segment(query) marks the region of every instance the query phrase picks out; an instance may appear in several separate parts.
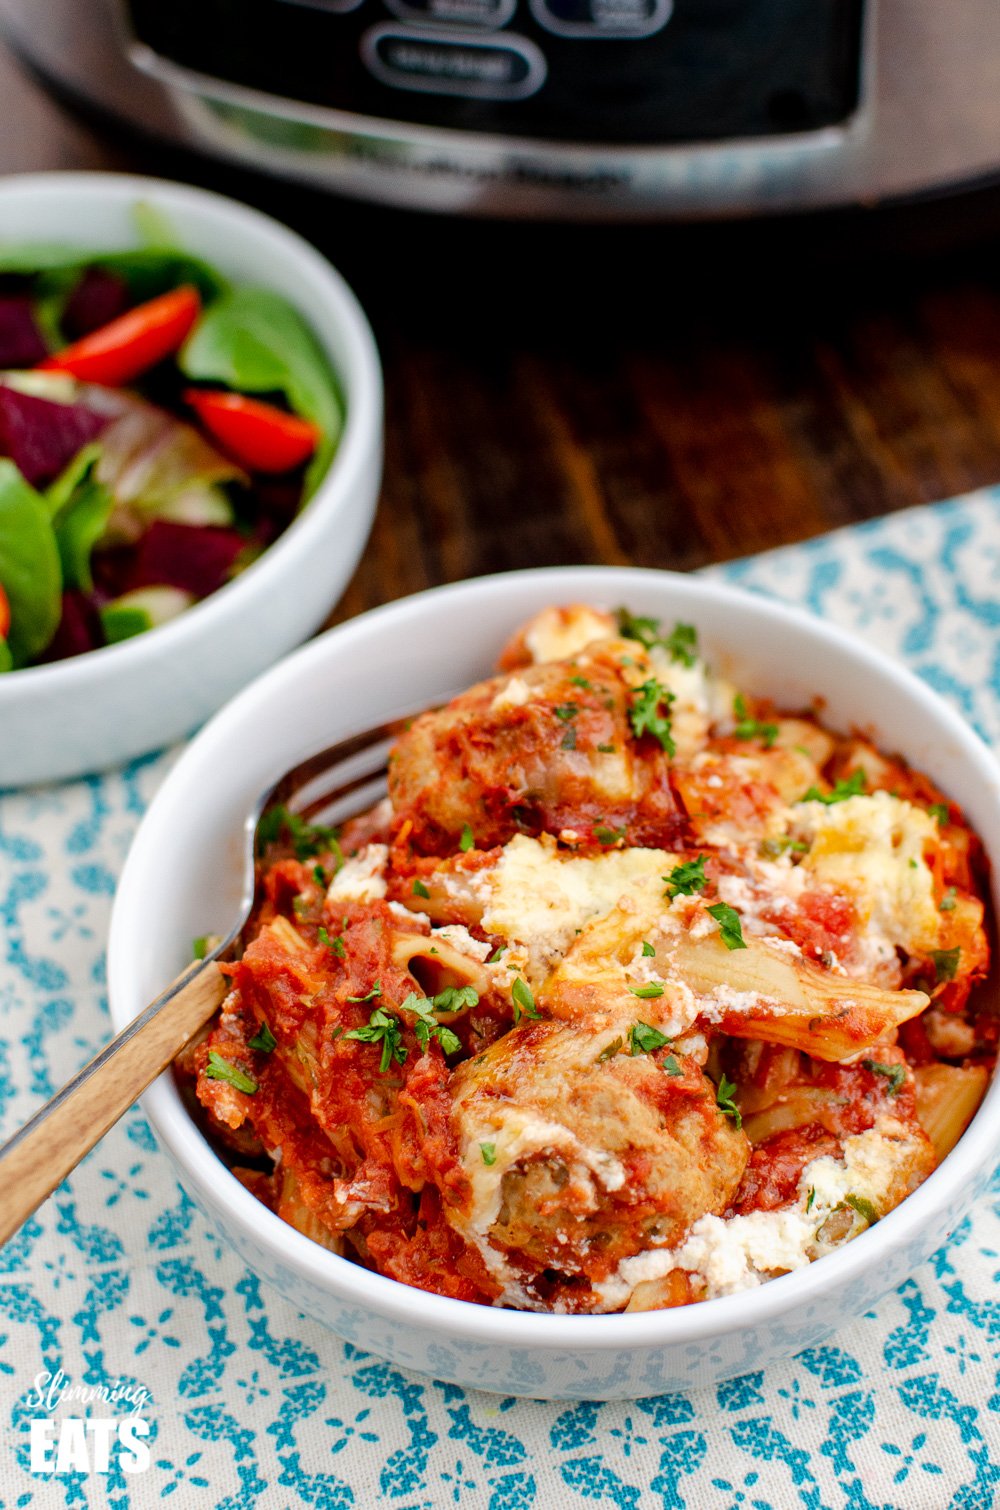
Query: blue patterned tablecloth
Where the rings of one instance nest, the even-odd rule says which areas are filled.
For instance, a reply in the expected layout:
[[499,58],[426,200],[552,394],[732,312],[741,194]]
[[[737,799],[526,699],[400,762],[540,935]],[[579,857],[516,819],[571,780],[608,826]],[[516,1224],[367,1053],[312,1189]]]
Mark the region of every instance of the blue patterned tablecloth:
[[[707,1510],[987,1510],[1000,1496],[1000,1180],[946,1247],[871,1313],[792,1361],[706,1392],[622,1403],[568,1405],[495,1398],[409,1375],[332,1337],[261,1286],[220,1243],[180,1190],[141,1113],[134,1109],[0,1256],[0,1413],[6,1440],[0,1463],[0,1507],[70,1505],[247,1507],[390,1507],[394,1510],[557,1510],[577,1506]],[[171,761],[170,754],[134,763],[118,774],[0,797],[0,1137],[7,1137],[108,1035],[103,948],[115,879],[140,815]],[[841,532],[712,571],[715,575],[814,609],[902,657],[1000,746],[1000,489]],[[150,1392],[151,1464],[144,1473],[31,1475],[27,1448],[37,1374],[61,1370],[71,1385],[130,1384]]]

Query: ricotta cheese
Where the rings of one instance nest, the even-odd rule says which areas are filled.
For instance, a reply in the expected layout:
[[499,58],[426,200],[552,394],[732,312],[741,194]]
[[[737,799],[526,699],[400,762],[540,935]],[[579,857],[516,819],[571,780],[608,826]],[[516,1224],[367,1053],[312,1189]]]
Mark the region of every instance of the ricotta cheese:
[[385,875],[388,858],[388,847],[383,844],[372,843],[365,846],[354,856],[346,860],[332,880],[327,892],[327,898],[332,901],[368,902],[385,897],[387,889]]

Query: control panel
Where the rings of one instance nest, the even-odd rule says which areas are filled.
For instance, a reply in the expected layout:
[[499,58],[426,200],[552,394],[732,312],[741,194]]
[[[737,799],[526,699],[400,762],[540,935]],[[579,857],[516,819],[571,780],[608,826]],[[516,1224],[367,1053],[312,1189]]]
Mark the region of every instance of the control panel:
[[778,135],[811,130],[846,121],[858,105],[863,0],[169,0],[128,0],[134,37],[166,60],[205,75],[295,101],[388,120],[476,132],[593,144],[655,145]]

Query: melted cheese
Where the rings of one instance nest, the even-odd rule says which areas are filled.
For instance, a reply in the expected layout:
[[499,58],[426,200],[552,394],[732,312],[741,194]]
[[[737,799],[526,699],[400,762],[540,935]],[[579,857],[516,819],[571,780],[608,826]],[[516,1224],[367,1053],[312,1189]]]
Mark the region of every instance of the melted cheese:
[[660,876],[676,859],[662,850],[634,848],[614,850],[595,856],[561,855],[550,838],[538,840],[519,835],[510,840],[494,870],[489,873],[489,897],[481,920],[484,931],[523,943],[537,973],[541,973],[562,955],[586,921],[608,913],[635,881]]
[[566,609],[550,608],[542,611],[531,622],[524,635],[524,643],[535,664],[569,659],[594,641],[614,635],[616,626],[611,615],[594,610],[584,605],[575,605]]
[[861,925],[872,942],[884,941],[914,954],[926,953],[937,946],[940,930],[940,917],[935,903],[932,874],[924,858],[924,846],[936,840],[936,825],[927,813],[908,802],[881,791],[826,805],[816,802],[800,804],[794,822],[796,832],[811,844],[799,867],[814,882],[845,894],[852,899]]

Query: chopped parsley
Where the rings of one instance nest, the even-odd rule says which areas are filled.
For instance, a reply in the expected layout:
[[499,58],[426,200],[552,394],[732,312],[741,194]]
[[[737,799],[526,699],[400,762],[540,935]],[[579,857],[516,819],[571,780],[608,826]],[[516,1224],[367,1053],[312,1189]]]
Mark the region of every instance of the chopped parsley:
[[810,1186],[807,1195],[805,1210],[807,1214],[811,1209],[815,1200],[815,1187]]
[[630,696],[629,719],[633,734],[638,739],[647,733],[656,738],[665,752],[672,758],[676,753],[676,746],[672,736],[670,719],[665,711],[675,699],[674,694],[655,679],[649,679],[631,692]]
[[638,1020],[629,1031],[629,1042],[630,1052],[633,1057],[641,1053],[651,1053],[662,1047],[666,1046],[670,1041],[666,1036],[650,1025]]
[[620,636],[636,640],[648,649],[656,643],[660,635],[660,619],[647,616],[633,616],[628,609],[621,607],[615,612]]
[[276,1046],[276,1040],[266,1022],[260,1025],[256,1034],[248,1040],[248,1047],[255,1050],[269,1055]]
[[721,902],[708,908],[708,913],[717,921],[721,938],[727,949],[732,950],[743,949],[747,947],[742,934],[741,921],[738,913],[729,905]]
[[936,820],[940,824],[944,824],[950,822],[950,810],[947,803],[937,803],[929,806],[927,809],[928,814]]
[[599,744],[596,746],[597,752],[605,754],[614,753],[616,746],[612,743],[608,743],[604,744]]
[[376,980],[373,986],[367,994],[362,996],[350,996],[346,999],[351,1002],[365,1003],[381,996],[382,992],[381,984],[380,980]]
[[479,997],[477,990],[470,985],[458,987],[452,986],[444,989],[432,998],[432,1005],[435,1010],[451,1013],[455,1013],[467,1007],[472,1007],[478,1005]]
[[208,1064],[205,1070],[206,1077],[228,1083],[241,1092],[251,1095],[257,1092],[258,1082],[239,1068],[223,1058],[215,1050],[210,1050],[208,1056]]
[[596,1060],[597,1064],[605,1062],[618,1055],[623,1046],[623,1040],[620,1035],[608,1043],[605,1047],[598,1055]]
[[817,801],[825,805],[832,805],[864,793],[867,778],[863,769],[859,767],[845,779],[838,779],[830,793],[821,793],[817,787],[811,786],[799,800],[800,802]]
[[[319,942],[326,946],[337,958],[343,959],[345,955],[345,942],[342,935],[331,936],[325,926],[319,926],[317,935]],[[363,1000],[368,998],[360,998]]]
[[402,1064],[406,1061],[407,1051],[401,1040],[401,1023],[399,1017],[378,1006],[372,1012],[367,1026],[347,1031],[343,1037],[367,1043],[381,1044],[381,1056],[379,1072],[384,1074],[394,1061]]
[[314,867],[312,874],[315,884],[324,890],[329,882],[325,871],[321,865],[317,863]]
[[864,1197],[849,1192],[844,1199],[844,1203],[856,1212],[870,1225],[876,1224],[879,1219],[879,1214],[871,1201]]
[[[405,999],[401,1005],[400,1011],[410,1011],[417,1019],[414,1028],[414,1033],[422,1050],[426,1051],[432,1037],[437,1039],[444,1053],[455,1053],[461,1048],[461,1041],[451,1029],[438,1023],[434,1015],[435,1010],[439,1008],[440,997],[430,999],[411,992]],[[447,1006],[440,1009],[453,1011],[459,1008]],[[478,994],[473,991],[474,1000],[478,1002]]]
[[424,899],[429,899],[430,893],[426,885],[418,878],[413,881],[412,888],[412,893]]
[[459,848],[461,852],[466,853],[470,851],[474,846],[475,841],[471,826],[466,822],[463,826],[459,841]]
[[337,828],[311,823],[283,805],[279,804],[264,813],[257,825],[256,837],[257,849],[259,854],[286,836],[298,860],[304,861],[322,852],[332,852],[337,870],[344,861],[339,842],[339,832]]
[[767,749],[772,748],[778,736],[779,726],[772,722],[762,722],[748,716],[745,699],[742,694],[737,694],[734,700],[734,711],[737,721],[733,732],[735,737],[741,740],[762,739]]
[[677,621],[669,635],[663,637],[661,642],[673,660],[690,668],[694,666],[698,650],[696,626]]
[[647,649],[651,649],[659,643],[674,661],[691,668],[695,663],[697,652],[697,631],[693,625],[677,622],[670,634],[662,635],[660,621],[653,617],[632,615],[626,608],[618,608],[616,616],[621,637],[635,639]]
[[672,899],[679,895],[692,895],[703,890],[707,881],[705,871],[706,855],[699,854],[694,860],[683,862],[668,874],[660,877],[666,884],[666,896]]
[[676,1058],[673,1054],[668,1054],[662,1063],[662,1069],[669,1075],[673,1077],[681,1076],[684,1073]]
[[957,904],[957,892],[955,886],[950,886],[939,904],[939,911],[944,912],[948,912],[954,910]]
[[487,965],[498,962],[509,946],[500,944],[496,948],[486,961]]
[[626,832],[625,826],[618,829],[613,829],[602,823],[594,824],[593,832],[599,843],[603,846],[614,846],[624,840]]
[[904,1066],[899,1064],[887,1064],[865,1058],[862,1062],[863,1067],[869,1071],[885,1078],[888,1082],[887,1089],[889,1095],[895,1096],[906,1079],[906,1071]]
[[940,950],[930,951],[930,956],[934,964],[937,984],[954,980],[959,964],[961,951],[959,947],[948,950]]
[[210,936],[205,935],[197,937],[192,941],[192,956],[194,960],[204,960],[209,951],[210,945]]
[[656,952],[654,947],[648,940],[642,940],[642,957],[654,957]]
[[664,987],[662,983],[657,981],[651,981],[646,984],[639,986],[634,986],[629,988],[632,994],[641,999],[655,999],[663,996],[664,992]]
[[569,678],[570,683],[581,688],[581,689],[590,691],[594,690],[590,681],[586,678],[580,675],[576,675]]
[[532,1019],[537,1019],[542,1015],[538,1012],[530,986],[519,976],[515,980],[512,990],[512,995],[514,1014],[514,1024],[518,1024],[522,1015]]
[[787,852],[804,853],[808,851],[809,847],[808,842],[785,835],[767,838],[761,841],[758,846],[758,854],[760,858],[769,859],[777,859]]
[[557,719],[564,722],[571,720],[576,717],[579,711],[578,705],[571,703],[561,705],[557,705],[552,709]]
[[494,1166],[496,1160],[496,1148],[494,1143],[490,1142],[481,1142],[480,1146],[483,1163],[488,1167]]
[[577,746],[577,731],[574,726],[570,726],[565,731],[562,738],[560,747],[565,750],[575,750]]
[[738,1132],[742,1127],[742,1115],[733,1098],[737,1086],[723,1074],[717,1088],[717,1105],[722,1114],[731,1118]]

